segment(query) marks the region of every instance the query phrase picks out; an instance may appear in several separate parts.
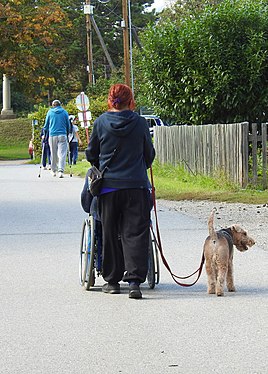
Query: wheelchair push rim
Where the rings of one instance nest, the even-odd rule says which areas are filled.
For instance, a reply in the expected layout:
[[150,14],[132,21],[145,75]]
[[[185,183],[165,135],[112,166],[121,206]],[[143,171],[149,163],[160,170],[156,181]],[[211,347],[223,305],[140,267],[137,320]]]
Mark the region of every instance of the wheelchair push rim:
[[159,283],[160,274],[159,267],[159,259],[157,245],[155,238],[152,227],[151,229],[150,227],[149,245],[148,262],[148,268],[147,279],[149,287],[152,289],[156,286],[155,285]]
[[92,285],[93,287],[95,280],[94,257],[95,253],[95,248],[94,225],[94,220],[92,216],[88,216],[90,217],[83,222],[80,249],[79,277],[81,286],[84,286],[86,290],[89,290]]

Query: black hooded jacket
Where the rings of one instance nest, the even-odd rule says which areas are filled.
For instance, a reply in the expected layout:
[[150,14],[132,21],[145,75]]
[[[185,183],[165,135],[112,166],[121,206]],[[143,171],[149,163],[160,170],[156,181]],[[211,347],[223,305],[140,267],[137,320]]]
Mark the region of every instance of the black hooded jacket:
[[[96,119],[86,153],[87,160],[93,165],[102,170],[109,164],[104,173],[103,187],[124,189],[122,188],[148,188],[149,184],[147,174],[147,170],[151,165],[155,157],[155,153],[148,125],[145,119],[129,109],[119,112],[106,112]],[[110,163],[109,161],[115,149],[117,150]]]

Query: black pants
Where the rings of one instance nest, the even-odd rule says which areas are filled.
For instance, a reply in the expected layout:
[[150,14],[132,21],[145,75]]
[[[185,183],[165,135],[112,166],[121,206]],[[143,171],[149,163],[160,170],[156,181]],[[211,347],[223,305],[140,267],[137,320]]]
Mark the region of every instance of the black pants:
[[70,164],[76,164],[78,157],[78,142],[71,142],[69,143],[70,157]]
[[51,159],[50,148],[48,143],[44,143],[46,144],[43,144],[43,151],[42,166],[45,167],[46,167],[47,163],[48,160],[48,164],[51,165]]
[[134,281],[141,283],[145,281],[148,269],[148,258],[150,215],[149,192],[145,189],[126,189],[104,194],[99,197],[99,204],[103,233],[103,278],[110,283],[116,283],[123,280],[127,282]]

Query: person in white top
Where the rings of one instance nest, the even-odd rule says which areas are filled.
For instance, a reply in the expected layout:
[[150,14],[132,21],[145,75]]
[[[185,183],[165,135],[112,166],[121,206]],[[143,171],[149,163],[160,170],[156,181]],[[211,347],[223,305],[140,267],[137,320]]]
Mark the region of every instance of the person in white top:
[[77,124],[77,117],[76,119],[73,115],[69,116],[70,122],[70,132],[68,136],[70,153],[70,164],[74,164],[75,165],[78,158],[78,143],[81,147],[82,143],[78,133],[79,131]]

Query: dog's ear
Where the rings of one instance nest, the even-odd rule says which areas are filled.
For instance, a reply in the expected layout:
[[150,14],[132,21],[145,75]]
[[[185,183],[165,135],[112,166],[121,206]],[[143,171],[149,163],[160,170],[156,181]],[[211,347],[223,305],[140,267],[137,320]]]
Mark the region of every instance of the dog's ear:
[[239,225],[234,224],[234,225],[231,226],[231,230],[238,233],[243,231]]
[[247,235],[247,231],[245,231],[242,227],[237,224],[235,224],[231,226],[231,230],[234,232],[242,234]]

